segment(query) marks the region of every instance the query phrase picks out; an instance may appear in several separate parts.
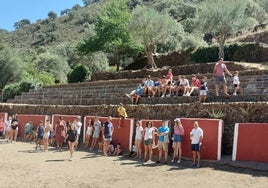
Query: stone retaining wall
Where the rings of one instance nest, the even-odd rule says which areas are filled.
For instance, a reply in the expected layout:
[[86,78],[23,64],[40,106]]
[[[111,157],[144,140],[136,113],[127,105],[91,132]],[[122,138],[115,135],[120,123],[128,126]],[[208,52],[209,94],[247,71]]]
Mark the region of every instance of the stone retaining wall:
[[[125,107],[128,113],[129,117],[133,117],[137,119],[167,119],[172,120],[176,117],[206,118],[219,118],[224,120],[223,152],[225,154],[232,154],[233,139],[234,127],[235,123],[253,122],[260,123],[268,122],[268,103],[262,102],[264,103],[228,103],[202,104],[196,103],[180,105],[140,105],[136,106],[132,105],[126,105]],[[79,114],[82,116],[91,115],[108,116],[110,115],[117,116],[117,111],[116,113],[117,106],[113,105],[80,106],[62,105],[34,105],[12,104],[0,103],[0,112],[6,112],[12,114],[16,113],[23,114],[42,114],[46,115],[59,114]]]

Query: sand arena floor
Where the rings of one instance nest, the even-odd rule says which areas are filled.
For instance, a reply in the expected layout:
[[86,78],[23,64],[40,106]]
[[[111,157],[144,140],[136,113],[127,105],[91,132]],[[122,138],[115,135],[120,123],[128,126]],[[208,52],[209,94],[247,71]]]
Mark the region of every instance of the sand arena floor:
[[259,187],[268,188],[268,164],[260,163],[251,163],[251,166],[243,165],[243,163],[234,163],[222,161],[220,162],[214,162],[202,161],[202,168],[195,169],[190,167],[191,160],[184,160],[179,164],[170,163],[166,165],[151,163],[145,163],[143,164],[134,158],[117,157],[113,156],[105,157],[96,152],[92,152],[81,150],[75,152],[73,161],[68,161],[69,155],[67,148],[60,152],[52,148],[47,152],[40,150],[35,150],[35,144],[22,142],[11,143],[7,143],[0,139],[0,161],[1,187],[24,187],[40,187],[44,188],[57,187],[69,188],[74,187],[91,188],[114,187],[121,188],[131,187],[136,188],[141,187],[145,188],[154,187],[198,187],[239,187],[244,188],[248,187],[252,188]]

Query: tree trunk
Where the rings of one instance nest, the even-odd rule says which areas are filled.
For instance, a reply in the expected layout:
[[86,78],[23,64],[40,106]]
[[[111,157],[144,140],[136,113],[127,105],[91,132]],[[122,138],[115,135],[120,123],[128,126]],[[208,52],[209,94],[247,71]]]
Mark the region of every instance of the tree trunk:
[[148,45],[150,46],[145,46],[145,52],[147,56],[147,60],[148,68],[156,69],[157,67],[154,60],[153,54],[152,52],[154,48],[153,45]]
[[219,44],[219,53],[218,54],[219,58],[223,58],[224,60],[224,51],[225,37],[224,35],[223,35],[219,37],[217,41]]
[[118,51],[116,51],[116,71],[119,72],[120,66],[120,52]]

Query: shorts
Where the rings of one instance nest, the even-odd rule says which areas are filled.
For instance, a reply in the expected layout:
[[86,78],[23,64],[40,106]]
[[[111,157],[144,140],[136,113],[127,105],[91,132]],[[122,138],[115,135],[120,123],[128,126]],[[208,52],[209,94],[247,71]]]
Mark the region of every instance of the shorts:
[[167,151],[168,149],[168,143],[167,142],[159,141],[158,142],[158,149],[161,150]]
[[236,89],[238,86],[237,84],[233,84]]
[[197,144],[191,144],[191,150],[194,151],[200,151],[201,149],[201,147],[199,143]]
[[206,95],[204,96],[206,96],[207,94],[207,90],[200,90],[200,91],[199,95],[202,96]]
[[182,136],[181,135],[175,134],[173,140],[173,142],[182,142]]
[[104,141],[107,142],[111,142],[112,140],[112,138],[104,138]]
[[227,82],[224,76],[216,76],[215,79],[215,84],[219,84],[223,83],[226,84]]
[[44,133],[43,138],[44,138],[48,139],[50,135],[50,132],[46,132],[48,133]]
[[149,145],[153,144],[153,139],[146,139],[148,140],[144,140],[144,145]]
[[99,138],[100,136],[100,132],[94,132],[93,134],[93,138]]

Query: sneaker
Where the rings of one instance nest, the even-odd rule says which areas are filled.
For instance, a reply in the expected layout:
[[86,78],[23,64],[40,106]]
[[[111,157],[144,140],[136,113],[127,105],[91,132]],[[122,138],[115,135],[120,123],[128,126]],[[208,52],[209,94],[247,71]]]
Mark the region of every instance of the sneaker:
[[170,97],[170,94],[169,94],[167,95],[166,96],[166,97]]
[[197,163],[196,168],[200,168],[200,164],[198,164]]
[[233,93],[234,96],[238,95],[236,94],[238,93]]
[[154,163],[158,164],[161,163],[159,160]]
[[71,158],[70,156],[69,161],[72,161],[72,157]]
[[171,163],[174,163],[176,161],[172,160],[171,159]]
[[166,96],[164,95],[161,96],[162,98]]
[[192,163],[191,166],[191,167],[195,168],[193,167],[196,167],[196,164]]
[[182,161],[178,160],[177,163],[180,163]]
[[166,160],[163,164],[163,165],[167,165],[168,164]]

